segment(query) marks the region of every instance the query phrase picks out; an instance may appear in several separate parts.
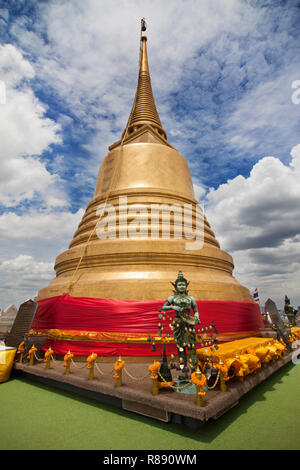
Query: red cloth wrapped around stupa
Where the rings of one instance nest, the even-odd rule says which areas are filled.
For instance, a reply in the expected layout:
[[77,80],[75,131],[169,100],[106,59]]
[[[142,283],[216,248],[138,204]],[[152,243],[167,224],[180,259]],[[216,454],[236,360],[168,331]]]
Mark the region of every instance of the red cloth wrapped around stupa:
[[[74,297],[63,294],[63,295],[42,300],[38,302],[38,330],[48,333],[49,339],[44,348],[51,347],[58,354],[64,354],[70,349],[74,355],[88,355],[93,352],[103,356],[154,356],[160,353],[160,348],[156,352],[151,350],[149,339],[154,337],[158,334],[159,308],[163,306],[163,301],[140,301],[104,299],[81,297]],[[196,326],[196,331],[213,322],[218,330],[218,338],[220,342],[256,335],[263,326],[263,319],[258,305],[251,302],[217,301],[197,301],[201,324]],[[166,338],[167,353],[175,352],[175,344],[168,340],[173,335],[170,328],[171,316],[174,317],[174,312],[168,312],[161,321],[164,328],[162,333]],[[36,329],[36,317],[32,325],[32,329]]]

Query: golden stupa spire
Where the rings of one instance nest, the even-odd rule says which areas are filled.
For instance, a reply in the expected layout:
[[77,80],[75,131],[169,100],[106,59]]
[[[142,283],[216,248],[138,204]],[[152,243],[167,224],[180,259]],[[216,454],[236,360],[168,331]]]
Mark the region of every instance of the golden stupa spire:
[[[55,264],[56,277],[45,287],[39,291],[37,300],[60,296],[65,293],[75,297],[122,300],[153,300],[162,301],[170,296],[170,280],[180,270],[184,273],[184,277],[191,280],[193,296],[196,300],[211,301],[254,302],[249,290],[241,285],[232,275],[234,264],[231,256],[221,249],[213,231],[199,209],[199,204],[195,196],[190,171],[184,156],[167,141],[156,109],[152,93],[144,34],[145,28],[142,23],[138,87],[128,123],[121,139],[110,146],[108,153],[101,162],[94,194],[71,241],[68,249],[57,256]],[[245,304],[243,312],[246,317],[250,311]],[[83,310],[82,318],[86,317]]]
[[167,139],[166,133],[162,126],[156,107],[153,95],[149,70],[147,51],[147,37],[142,34],[146,29],[146,24],[144,18],[141,21],[140,57],[139,64],[139,71],[137,88],[135,97],[131,112],[128,120],[126,128],[123,133],[122,137],[125,138],[146,124],[151,126],[158,134]]

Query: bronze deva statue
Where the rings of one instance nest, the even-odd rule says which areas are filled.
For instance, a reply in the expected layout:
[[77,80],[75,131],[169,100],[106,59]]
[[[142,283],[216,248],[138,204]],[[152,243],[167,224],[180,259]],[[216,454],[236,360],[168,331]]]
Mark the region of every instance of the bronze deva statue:
[[291,306],[290,305],[290,299],[285,294],[285,299],[284,312],[288,318],[290,325],[295,326],[296,324],[297,317],[298,311]]
[[[181,380],[185,380],[188,376],[187,372],[189,371],[188,362],[192,371],[195,371],[197,367],[196,342],[196,336],[195,325],[200,323],[198,310],[196,302],[194,298],[188,294],[187,288],[190,283],[184,278],[182,271],[178,271],[178,276],[175,282],[171,282],[175,289],[174,293],[165,302],[162,308],[163,311],[173,310],[176,312],[174,320],[172,324],[174,336],[178,353],[179,365],[182,371]],[[194,315],[190,314],[192,308]]]

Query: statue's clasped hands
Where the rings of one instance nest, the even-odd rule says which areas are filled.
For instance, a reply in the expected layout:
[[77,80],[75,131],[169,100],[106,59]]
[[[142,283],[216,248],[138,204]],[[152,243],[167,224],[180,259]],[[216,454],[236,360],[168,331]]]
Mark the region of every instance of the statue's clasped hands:
[[[180,312],[185,310],[184,307],[181,307],[174,305],[173,304],[172,309],[175,311],[179,313],[180,313]],[[195,320],[195,325],[200,324],[199,314],[197,313],[196,312],[194,316]]]

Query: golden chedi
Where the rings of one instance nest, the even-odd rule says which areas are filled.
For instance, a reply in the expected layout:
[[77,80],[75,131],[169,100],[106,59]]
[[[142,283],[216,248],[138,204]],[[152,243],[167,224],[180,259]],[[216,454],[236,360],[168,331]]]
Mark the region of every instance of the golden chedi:
[[249,290],[241,285],[232,275],[234,264],[231,256],[220,248],[219,244],[195,197],[190,172],[185,158],[168,142],[166,133],[162,126],[153,97],[147,57],[147,38],[142,35],[137,89],[131,112],[125,129],[120,140],[109,147],[109,152],[101,163],[94,194],[67,250],[58,256],[55,263],[56,278],[46,287],[40,290],[37,301],[66,293],[71,296],[123,300],[165,300],[170,294],[170,281],[175,278],[179,270],[183,271],[185,277],[190,280],[190,290],[196,301],[209,300],[254,302]]

